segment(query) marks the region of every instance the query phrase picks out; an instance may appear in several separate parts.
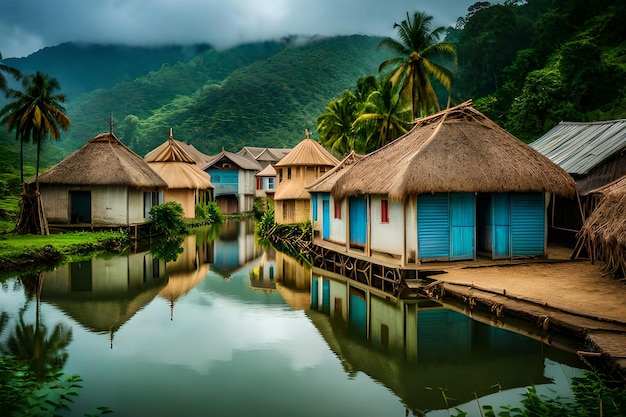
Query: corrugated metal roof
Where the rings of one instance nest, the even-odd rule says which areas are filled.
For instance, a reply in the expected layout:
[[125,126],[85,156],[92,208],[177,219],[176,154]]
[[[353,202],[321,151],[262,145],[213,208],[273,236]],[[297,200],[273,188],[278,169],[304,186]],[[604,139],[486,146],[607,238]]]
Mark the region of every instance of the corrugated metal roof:
[[529,145],[539,151],[572,175],[586,175],[592,169],[610,157],[626,149],[626,119],[586,123],[562,122]]

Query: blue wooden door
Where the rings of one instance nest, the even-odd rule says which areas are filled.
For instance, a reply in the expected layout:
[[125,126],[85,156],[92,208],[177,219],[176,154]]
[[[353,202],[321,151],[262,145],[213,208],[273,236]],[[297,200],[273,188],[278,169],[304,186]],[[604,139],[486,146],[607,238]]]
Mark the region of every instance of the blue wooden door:
[[363,336],[367,336],[367,304],[364,294],[351,290],[349,297],[349,325],[351,330],[354,331]]
[[323,230],[322,235],[323,239],[330,239],[330,212],[329,195],[325,194],[322,198],[322,217]]
[[417,208],[418,240],[418,257],[422,259],[449,258],[450,254],[450,233],[449,202],[448,193],[438,193],[434,194],[423,194],[418,197]]
[[350,245],[365,246],[367,233],[366,234],[367,226],[367,205],[365,197],[349,197],[349,225]]
[[545,205],[543,193],[511,193],[511,236],[512,256],[533,256],[545,254]]
[[449,198],[450,226],[450,260],[457,260],[475,259],[475,222],[476,224],[475,205],[475,193],[450,193]]
[[491,197],[491,216],[492,238],[492,259],[511,258],[511,206],[510,195],[507,193],[494,193]]
[[327,279],[322,279],[322,296],[321,311],[324,313],[329,314],[330,312],[330,281]]

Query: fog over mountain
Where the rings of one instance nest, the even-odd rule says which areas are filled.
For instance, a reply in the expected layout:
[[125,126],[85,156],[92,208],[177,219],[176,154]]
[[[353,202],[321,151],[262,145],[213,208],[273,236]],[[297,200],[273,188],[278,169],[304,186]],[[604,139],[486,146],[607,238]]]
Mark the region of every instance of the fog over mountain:
[[344,35],[359,34],[381,36],[394,36],[393,24],[406,18],[406,12],[422,11],[432,15],[436,26],[454,25],[458,17],[466,15],[468,8],[475,0],[440,0],[436,1],[412,0],[320,0],[316,1],[302,0],[166,0],[154,1],[136,0],[114,1],[57,0],[53,2],[43,2],[39,0],[4,1],[0,15],[0,51],[4,58],[26,56],[42,48],[66,42],[78,42],[148,46],[176,44],[209,43],[220,49],[247,42],[274,39],[290,35]]

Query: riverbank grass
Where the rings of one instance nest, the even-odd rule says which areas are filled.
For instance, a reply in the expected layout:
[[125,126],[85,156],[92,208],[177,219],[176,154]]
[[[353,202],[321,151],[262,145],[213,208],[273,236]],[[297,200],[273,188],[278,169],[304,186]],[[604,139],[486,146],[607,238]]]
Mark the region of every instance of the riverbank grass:
[[0,271],[7,271],[19,269],[25,269],[39,265],[49,265],[59,263],[62,259],[82,256],[104,251],[119,252],[127,246],[129,238],[123,231],[102,231],[98,232],[76,232],[46,235],[32,235],[8,234],[0,235]]

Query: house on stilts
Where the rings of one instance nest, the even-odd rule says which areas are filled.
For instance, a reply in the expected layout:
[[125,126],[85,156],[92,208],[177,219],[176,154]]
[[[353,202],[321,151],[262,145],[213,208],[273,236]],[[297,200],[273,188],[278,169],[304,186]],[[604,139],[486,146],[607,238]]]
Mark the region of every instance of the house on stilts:
[[195,160],[178,141],[174,140],[171,128],[168,140],[147,154],[144,159],[153,170],[168,184],[168,188],[163,192],[163,202],[176,201],[182,205],[184,218],[195,218],[195,209],[197,204],[206,204],[212,200],[213,186],[210,175],[198,167]]
[[310,220],[311,202],[311,197],[305,187],[313,182],[337,165],[339,161],[316,141],[310,138],[306,129],[306,138],[299,143],[282,159],[274,165],[276,171],[277,181],[274,201],[275,219],[276,223],[295,223]]
[[90,228],[135,227],[150,223],[149,213],[151,206],[163,203],[163,192],[167,187],[167,183],[138,155],[125,145],[110,131],[98,135],[85,143],[82,147],[51,168],[39,177],[39,185],[44,212],[51,229],[72,228]]
[[[337,254],[390,266],[393,270],[380,272],[379,278],[396,274],[402,269],[417,270],[425,263],[435,261],[476,260],[478,255],[491,259],[508,259],[546,255],[546,206],[550,193],[572,197],[576,192],[576,184],[570,175],[546,157],[510,134],[466,102],[460,105],[418,120],[408,133],[340,170],[326,174],[337,176],[330,189],[322,187],[323,178],[308,188],[315,206],[311,211],[315,230],[322,230],[314,236],[315,265],[322,262],[351,264],[345,260],[336,258]],[[390,279],[396,287],[399,280],[395,277]],[[351,268],[357,270],[362,266],[356,265]]]

